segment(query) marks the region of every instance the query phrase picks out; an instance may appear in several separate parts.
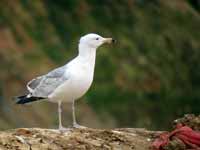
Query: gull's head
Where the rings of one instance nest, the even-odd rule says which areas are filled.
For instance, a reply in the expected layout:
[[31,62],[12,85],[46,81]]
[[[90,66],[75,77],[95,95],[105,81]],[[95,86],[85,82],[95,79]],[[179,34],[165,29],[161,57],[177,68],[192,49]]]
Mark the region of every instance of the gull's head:
[[84,36],[81,37],[79,43],[81,45],[87,46],[87,47],[91,48],[95,48],[95,49],[102,45],[102,44],[106,43],[111,44],[111,43],[115,43],[115,40],[111,38],[105,38],[97,34],[91,33],[89,34],[88,34]]

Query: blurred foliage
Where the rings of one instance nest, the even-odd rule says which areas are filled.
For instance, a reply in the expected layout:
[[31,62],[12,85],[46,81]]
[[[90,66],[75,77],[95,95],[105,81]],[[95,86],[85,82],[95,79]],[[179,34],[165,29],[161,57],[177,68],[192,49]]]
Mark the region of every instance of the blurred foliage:
[[[94,82],[91,89],[84,98],[92,107],[100,119],[104,120],[106,111],[116,122],[115,127],[149,127],[153,129],[163,129],[169,126],[169,122],[178,117],[186,113],[191,113],[200,114],[200,96],[200,60],[200,16],[199,11],[200,5],[199,0],[176,0],[172,1],[158,0],[118,0],[114,1],[108,0],[56,0],[33,1],[21,0],[14,1],[8,0],[2,0],[0,3],[0,31],[1,35],[0,42],[0,55],[1,61],[0,68],[0,99],[3,95],[4,100],[23,91],[24,83],[40,73],[42,74],[56,66],[62,65],[77,54],[77,45],[79,37],[87,33],[93,32],[98,33],[103,36],[111,36],[116,38],[118,42],[114,47],[103,47],[98,50]],[[4,121],[16,125],[19,121]],[[1,107],[5,107],[8,102],[4,102]],[[4,110],[4,115],[8,112]]]

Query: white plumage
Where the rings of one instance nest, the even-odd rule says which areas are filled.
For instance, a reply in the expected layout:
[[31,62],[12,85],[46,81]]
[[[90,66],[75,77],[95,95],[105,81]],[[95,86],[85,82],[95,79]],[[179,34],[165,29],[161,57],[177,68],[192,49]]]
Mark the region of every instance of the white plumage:
[[78,56],[71,61],[65,65],[61,67],[55,69],[45,75],[40,76],[28,82],[27,87],[30,93],[27,95],[18,97],[17,104],[22,104],[30,102],[41,99],[46,99],[49,101],[58,103],[59,121],[59,129],[61,130],[66,129],[62,127],[61,116],[61,102],[72,102],[73,114],[73,127],[81,127],[76,122],[74,105],[74,101],[83,96],[91,86],[93,80],[95,64],[96,54],[96,49],[104,43],[111,43],[115,41],[111,38],[104,38],[96,34],[91,33],[84,36],[80,39],[79,44],[79,51]]

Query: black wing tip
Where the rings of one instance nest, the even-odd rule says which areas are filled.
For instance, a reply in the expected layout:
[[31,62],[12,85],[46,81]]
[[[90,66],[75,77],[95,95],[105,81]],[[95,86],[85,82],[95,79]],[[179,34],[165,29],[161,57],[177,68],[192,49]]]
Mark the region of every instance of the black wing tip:
[[23,102],[20,100],[16,101],[16,104],[21,104],[21,105],[26,103],[24,102]]
[[16,102],[16,104],[21,104],[21,105],[32,102],[44,99],[45,99],[47,98],[39,97],[34,97],[30,96],[32,97],[27,97],[27,95],[23,95],[23,96],[14,97],[14,98]]
[[26,98],[27,95],[24,95],[20,96],[16,96],[12,97],[12,100],[15,101],[16,104],[22,104],[22,99]]

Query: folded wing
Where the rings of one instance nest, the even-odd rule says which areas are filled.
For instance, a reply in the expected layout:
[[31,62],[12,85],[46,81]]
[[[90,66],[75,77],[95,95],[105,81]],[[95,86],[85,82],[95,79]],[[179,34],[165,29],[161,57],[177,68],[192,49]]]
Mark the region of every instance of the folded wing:
[[55,69],[47,74],[42,76],[40,76],[34,79],[29,82],[28,81],[27,87],[32,96],[39,97],[47,97],[59,86],[67,80],[68,80],[69,77],[66,74],[67,65],[62,67],[58,67],[60,68]]

